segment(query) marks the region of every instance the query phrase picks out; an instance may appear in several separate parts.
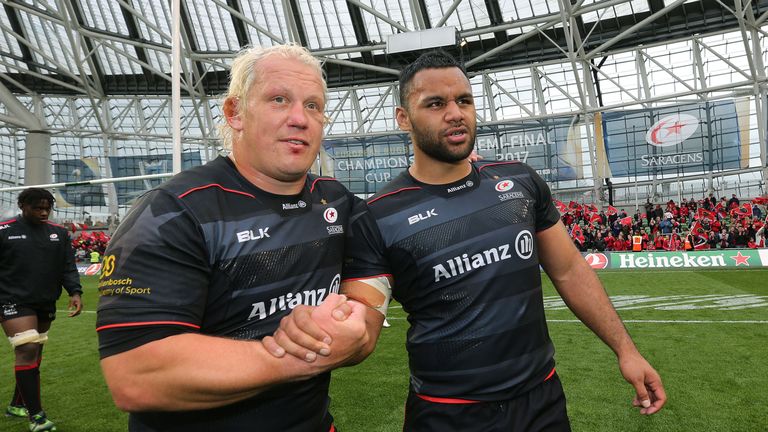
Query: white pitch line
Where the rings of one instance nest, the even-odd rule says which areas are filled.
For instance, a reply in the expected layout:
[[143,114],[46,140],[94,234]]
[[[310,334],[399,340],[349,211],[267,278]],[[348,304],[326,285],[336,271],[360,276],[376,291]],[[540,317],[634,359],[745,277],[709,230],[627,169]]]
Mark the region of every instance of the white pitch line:
[[[633,320],[623,319],[623,323],[670,323],[693,324],[700,324],[704,323],[709,324],[718,324],[722,323],[729,324],[768,324],[768,321],[762,320]],[[581,321],[577,319],[571,320],[567,320],[547,319],[547,322],[566,323],[581,323]]]

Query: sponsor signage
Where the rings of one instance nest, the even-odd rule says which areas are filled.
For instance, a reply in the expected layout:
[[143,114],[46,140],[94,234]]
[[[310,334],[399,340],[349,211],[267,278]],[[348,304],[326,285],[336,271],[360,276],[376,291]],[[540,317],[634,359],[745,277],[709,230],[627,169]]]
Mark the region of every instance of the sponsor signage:
[[[583,168],[587,163],[582,156],[586,150],[586,144],[582,143],[584,124],[578,121],[578,117],[563,117],[550,119],[518,121],[499,125],[477,127],[475,150],[487,161],[519,161],[530,165],[547,181],[584,179]],[[346,185],[354,194],[371,194],[376,192],[414,162],[409,134],[399,133],[390,135],[353,138],[331,138],[323,141],[323,150],[320,155],[320,173],[333,177]]]
[[[56,183],[76,183],[99,179],[101,176],[97,158],[82,158],[80,159],[73,159],[57,160],[53,162],[54,178]],[[56,207],[84,206],[105,206],[105,196],[101,185],[80,184],[57,188],[56,193]]]
[[720,249],[718,250],[682,252],[653,251],[589,253],[582,254],[589,265],[597,270],[606,269],[632,270],[637,269],[687,269],[768,267],[768,249]]
[[[172,154],[160,154],[158,155],[124,156],[108,157],[113,177],[122,177],[172,173]],[[164,182],[167,178],[150,179],[118,182],[115,185],[118,203],[122,205],[129,204],[140,195]],[[185,152],[181,153],[182,161],[182,171],[202,164],[200,152]]]
[[605,177],[618,177],[666,173],[687,173],[744,168],[748,167],[749,143],[749,118],[741,100],[725,100],[695,104],[686,104],[639,110],[606,111],[596,117],[596,129],[603,132],[597,135],[598,172]]
[[86,276],[90,276],[95,275],[99,273],[102,267],[102,263],[96,263],[88,265],[78,265],[77,267],[78,273]]

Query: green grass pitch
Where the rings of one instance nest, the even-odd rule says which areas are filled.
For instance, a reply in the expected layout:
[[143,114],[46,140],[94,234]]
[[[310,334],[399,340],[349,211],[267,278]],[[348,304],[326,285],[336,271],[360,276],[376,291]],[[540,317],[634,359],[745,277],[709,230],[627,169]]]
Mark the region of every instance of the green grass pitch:
[[[768,431],[768,311],[768,270],[656,271],[604,272],[599,274],[640,350],[661,373],[669,398],[667,405],[660,413],[650,417],[642,417],[631,407],[632,389],[620,376],[613,353],[559,304],[549,281],[545,279],[545,296],[550,332],[556,347],[557,368],[566,391],[569,412],[574,432],[685,432]],[[60,432],[125,431],[128,417],[114,407],[100,372],[95,331],[96,278],[84,277],[86,313],[71,320],[61,311],[51,330],[42,365],[43,406]],[[407,322],[401,308],[394,303],[390,312],[391,328],[384,329],[375,353],[361,365],[334,371],[331,389],[332,411],[342,432],[401,431],[408,377],[407,360],[404,345]],[[10,345],[0,350],[0,404],[10,400],[13,384],[12,353]],[[0,417],[0,431],[26,431],[26,421]],[[59,301],[59,310],[66,308],[66,297]]]

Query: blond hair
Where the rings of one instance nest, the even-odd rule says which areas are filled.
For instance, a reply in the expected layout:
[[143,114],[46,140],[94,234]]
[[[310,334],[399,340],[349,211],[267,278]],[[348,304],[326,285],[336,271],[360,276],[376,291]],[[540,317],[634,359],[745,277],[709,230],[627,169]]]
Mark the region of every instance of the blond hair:
[[[324,97],[327,92],[325,77],[320,60],[313,56],[305,47],[292,43],[276,45],[268,47],[245,47],[237,54],[232,63],[230,73],[230,82],[228,90],[221,98],[221,106],[223,107],[225,101],[231,98],[239,99],[244,102],[237,104],[238,115],[246,115],[248,94],[254,83],[258,81],[260,71],[258,66],[267,56],[278,55],[290,59],[294,59],[315,69],[321,78]],[[233,136],[231,128],[225,119],[218,127],[224,149],[231,149]]]

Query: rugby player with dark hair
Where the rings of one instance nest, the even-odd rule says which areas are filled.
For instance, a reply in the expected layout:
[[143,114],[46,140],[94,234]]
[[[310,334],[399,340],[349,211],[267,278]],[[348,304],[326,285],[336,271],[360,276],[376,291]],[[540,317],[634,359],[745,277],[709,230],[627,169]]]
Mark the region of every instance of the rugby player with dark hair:
[[56,302],[64,287],[69,295],[69,317],[78,316],[82,309],[82,290],[68,233],[64,227],[51,223],[48,219],[54,208],[55,199],[49,191],[39,188],[27,188],[18,195],[18,205],[22,213],[15,218],[0,223],[0,323],[14,350],[16,386],[12,400],[6,410],[6,417],[29,417],[29,431],[55,431],[56,427],[43,410],[40,393],[40,369],[43,345],[48,339],[48,331],[56,315]]
[[[661,409],[667,399],[659,375],[638,351],[593,270],[576,250],[559,217],[546,182],[524,163],[491,161],[468,163],[467,158],[475,145],[476,113],[470,82],[464,68],[444,51],[426,53],[402,71],[400,83],[401,105],[395,109],[399,128],[409,132],[414,146],[414,164],[356,210],[348,238],[342,293],[369,306],[367,320],[371,337],[363,356],[373,349],[391,296],[402,304],[410,325],[406,341],[411,375],[404,431],[570,431],[565,398],[555,367],[554,350],[545,319],[540,269],[541,265],[570,309],[616,353],[622,375],[635,389],[633,404],[643,414],[652,414]],[[302,342],[310,331],[315,332],[310,315],[298,312],[275,334],[275,343],[285,347],[290,354],[304,356],[313,344]]]

